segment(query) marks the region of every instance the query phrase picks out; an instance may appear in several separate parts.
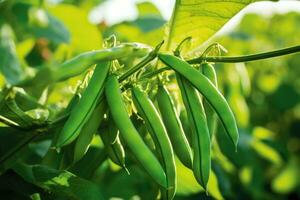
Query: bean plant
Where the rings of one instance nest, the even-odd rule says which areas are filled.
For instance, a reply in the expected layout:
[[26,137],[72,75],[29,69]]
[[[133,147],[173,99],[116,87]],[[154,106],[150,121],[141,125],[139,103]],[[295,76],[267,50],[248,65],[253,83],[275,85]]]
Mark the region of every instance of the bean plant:
[[[250,55],[224,56],[225,48],[217,43],[212,43],[209,39],[231,18],[253,1],[248,0],[238,1],[176,1],[172,17],[161,29],[167,29],[165,37],[156,38],[155,44],[145,41],[124,41],[117,31],[103,34],[105,38],[97,44],[98,48],[87,49],[75,47],[77,40],[93,40],[92,34],[86,38],[73,38],[69,41],[71,25],[65,26],[56,15],[61,17],[62,13],[58,13],[60,3],[53,8],[43,1],[5,1],[0,1],[0,68],[3,78],[3,86],[0,92],[1,147],[0,156],[1,176],[6,177],[10,184],[16,184],[21,186],[7,186],[1,192],[8,199],[15,195],[15,199],[108,199],[113,196],[107,190],[105,183],[118,175],[127,181],[136,178],[136,196],[142,199],[161,199],[170,200],[178,198],[178,175],[183,167],[191,173],[204,194],[204,198],[223,199],[222,194],[216,191],[217,186],[211,182],[217,178],[212,169],[212,158],[218,156],[218,143],[215,138],[217,134],[223,134],[229,148],[239,151],[239,127],[234,113],[224,94],[224,88],[216,79],[223,74],[217,74],[216,63],[239,63],[259,60],[300,52],[300,45]],[[52,49],[67,52],[71,49],[61,44],[69,44],[74,52],[64,58],[57,58],[55,62],[48,60],[47,50],[42,50],[44,42],[49,42]],[[62,97],[63,101],[51,102],[51,97],[62,84],[68,85],[72,92]],[[77,7],[66,4],[59,9],[73,12]],[[91,5],[84,1],[73,1],[79,6],[86,9]],[[145,33],[145,38],[156,37]],[[81,29],[76,32],[85,32],[90,30]],[[16,47],[16,41],[24,42]],[[96,31],[92,25],[91,32]],[[127,184],[121,186],[126,190]],[[150,6],[145,2],[142,6]],[[28,24],[18,21],[25,20]],[[26,53],[26,48],[32,49]],[[189,185],[188,181],[183,184]]]

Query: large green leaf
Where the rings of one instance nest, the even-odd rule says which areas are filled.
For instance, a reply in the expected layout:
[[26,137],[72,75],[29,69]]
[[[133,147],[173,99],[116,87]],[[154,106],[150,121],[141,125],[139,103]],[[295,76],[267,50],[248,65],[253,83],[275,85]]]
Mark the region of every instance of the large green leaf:
[[11,28],[8,24],[2,24],[0,27],[0,71],[5,77],[7,82],[13,84],[14,84],[21,80],[23,75],[23,70],[21,64],[18,59],[16,49],[13,30]]
[[14,167],[14,171],[18,174],[24,178],[24,180],[37,186],[49,192],[55,196],[55,199],[65,199],[88,200],[99,200],[104,199],[98,186],[91,182],[87,180],[78,177],[71,173],[67,171],[60,171],[41,165],[28,165],[20,163]]
[[[22,2],[21,1],[15,3],[7,12],[13,13],[12,19],[12,27],[15,31],[17,37],[19,41],[18,45],[20,45],[20,41],[23,42],[30,39],[39,39],[43,38],[48,40],[52,44],[57,45],[61,43],[70,43],[70,34],[68,30],[60,20],[59,20],[46,10],[38,6],[31,5],[35,2],[26,1]],[[27,51],[27,55],[30,51],[34,42],[30,42],[25,45],[30,45],[22,51]],[[24,53],[21,57],[20,58],[24,58]]]
[[138,10],[139,16],[140,17],[152,15],[152,16],[154,15],[161,16],[161,14],[159,10],[155,5],[150,2],[141,2],[136,5]]
[[59,4],[48,8],[51,14],[58,18],[68,29],[71,35],[71,46],[74,52],[80,52],[102,48],[102,39],[101,34],[98,30],[96,26],[91,24],[88,20],[88,13],[72,5],[63,4]]
[[175,6],[173,10],[173,14],[170,23],[168,27],[167,50],[174,50],[181,41],[187,37],[192,37],[192,43],[190,49],[193,49],[199,46],[218,31],[223,25],[247,5],[255,1],[256,0],[228,0],[224,1],[208,0],[176,0]]

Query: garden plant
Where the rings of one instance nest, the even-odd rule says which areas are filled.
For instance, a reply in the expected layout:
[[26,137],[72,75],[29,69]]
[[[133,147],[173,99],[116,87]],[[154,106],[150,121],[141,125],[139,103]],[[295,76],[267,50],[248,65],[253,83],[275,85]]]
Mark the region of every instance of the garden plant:
[[[0,199],[109,199],[113,197],[124,199],[274,199],[286,199],[284,195],[277,197],[261,189],[253,189],[253,196],[241,197],[248,192],[228,188],[230,184],[237,188],[242,187],[235,181],[231,181],[229,176],[248,177],[250,163],[260,163],[249,149],[251,134],[245,134],[249,128],[249,112],[246,99],[251,93],[251,80],[256,81],[243,63],[251,62],[253,66],[265,59],[272,59],[290,54],[299,59],[300,46],[297,38],[288,45],[277,49],[265,47],[263,51],[254,51],[231,56],[225,55],[233,42],[224,40],[222,45],[213,41],[212,37],[232,18],[255,0],[238,0],[219,1],[207,0],[176,0],[171,19],[166,22],[150,1],[137,4],[139,15],[137,19],[110,26],[104,23],[94,26],[88,22],[86,13],[97,5],[106,3],[100,0],[87,1],[67,0],[55,4],[45,1],[1,0],[0,7],[0,115]],[[276,164],[282,160],[270,145],[251,139],[253,148],[261,154],[272,152],[268,159]],[[250,129],[268,139],[269,131],[261,126]],[[297,179],[291,188],[296,191],[295,198],[300,197]],[[289,167],[297,168],[299,160],[295,155]],[[279,114],[277,120],[287,121],[291,118]],[[300,96],[295,89],[297,105]],[[294,144],[297,153],[300,142]],[[240,161],[248,158],[247,165]],[[249,106],[256,107],[249,99]],[[251,43],[243,42],[244,47]],[[271,169],[268,175],[272,177]]]

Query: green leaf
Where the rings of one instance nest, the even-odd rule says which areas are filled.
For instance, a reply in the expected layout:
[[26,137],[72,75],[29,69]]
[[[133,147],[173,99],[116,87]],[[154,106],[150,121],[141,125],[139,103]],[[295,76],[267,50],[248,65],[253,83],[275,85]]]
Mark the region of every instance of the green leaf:
[[191,36],[192,40],[190,49],[195,49],[217,32],[223,25],[247,5],[255,1],[256,0],[229,0],[225,1],[203,0],[176,0],[175,6],[173,10],[173,14],[168,28],[167,50],[174,50],[179,43],[184,39]]
[[28,127],[34,124],[35,122],[33,118],[32,118],[23,111],[18,105],[14,99],[10,98],[8,99],[6,99],[5,102],[0,109],[1,115],[2,116],[18,124],[19,126],[24,127]]
[[44,108],[44,106],[37,101],[39,100],[37,100],[33,97],[28,94],[23,90],[17,88],[13,88],[13,91],[14,99],[19,108],[25,112],[29,110],[35,109],[38,108]]
[[88,14],[82,10],[72,5],[60,4],[49,8],[50,13],[51,13],[61,21],[68,29],[71,35],[71,45],[74,49],[75,52],[80,52],[102,48],[102,39],[101,34],[98,30],[97,27],[89,23],[88,18]]
[[8,83],[14,84],[18,82],[22,79],[23,75],[23,71],[20,63],[17,56],[16,48],[15,44],[13,31],[9,25],[5,24],[3,24],[0,28],[0,72],[3,73]]
[[29,15],[30,29],[35,36],[35,37],[40,38],[46,38],[53,42],[55,44],[66,43],[70,43],[70,34],[69,32],[62,22],[48,12],[40,8],[35,8],[33,7],[29,9]]
[[161,14],[159,10],[155,5],[150,2],[141,2],[136,5],[138,10],[139,16],[140,17],[152,15],[152,16],[154,15],[161,16]]
[[148,17],[143,17],[139,18],[134,21],[130,22],[124,22],[116,25],[112,27],[105,31],[105,35],[108,36],[112,34],[115,34],[120,41],[133,41],[147,44],[153,46],[154,46],[161,42],[162,39],[164,34],[164,30],[163,26],[165,22],[163,19],[156,16],[146,16]]
[[161,17],[153,16],[144,16],[146,17],[141,17],[132,22],[132,24],[140,28],[140,29],[143,33],[147,33],[148,32],[153,31],[160,28],[161,27],[165,24],[165,19],[164,21]]
[[[29,53],[32,49],[35,41],[31,39],[37,39],[44,38],[48,40],[52,43],[56,45],[63,43],[70,43],[70,34],[69,32],[62,22],[48,12],[44,9],[36,5],[36,6],[31,5],[32,2],[26,1],[22,2],[17,2],[8,12],[14,13],[13,19],[14,19],[13,27],[16,32],[17,37],[21,42],[22,47],[18,49],[19,57],[22,58]],[[25,44],[22,43],[25,42]]]
[[1,174],[15,164],[18,160],[22,159],[24,155],[28,153],[28,149],[26,144],[28,144],[36,135],[36,133],[32,131],[21,131],[14,128],[8,127],[0,127],[0,141],[3,141],[0,146],[0,174]]
[[21,163],[19,163],[14,167],[14,171],[25,179],[26,181],[44,189],[49,192],[54,194],[58,199],[66,199],[89,200],[99,200],[103,199],[101,192],[99,187],[93,183],[87,180],[78,177],[71,173],[67,171],[60,171],[41,165],[28,165]]

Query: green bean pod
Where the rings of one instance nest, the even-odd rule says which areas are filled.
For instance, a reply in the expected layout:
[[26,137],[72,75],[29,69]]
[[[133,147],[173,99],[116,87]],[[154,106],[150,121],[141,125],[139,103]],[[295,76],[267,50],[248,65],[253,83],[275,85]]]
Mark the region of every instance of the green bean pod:
[[106,123],[108,127],[105,127],[99,131],[99,134],[102,140],[107,154],[110,159],[116,164],[125,169],[126,169],[125,160],[125,152],[120,140],[119,135],[119,131],[115,125],[112,120],[108,120]]
[[91,115],[88,120],[84,125],[76,141],[74,149],[74,162],[78,161],[84,156],[87,151],[95,133],[96,133],[98,128],[103,120],[106,109],[106,106],[103,98],[98,104]]
[[160,116],[158,112],[150,99],[146,95],[146,94],[136,87],[132,87],[132,99],[137,110],[140,116],[144,119],[146,126],[152,137],[158,152],[161,162],[165,169],[167,180],[167,185],[168,187],[166,191],[163,190],[163,196],[167,199],[173,199],[176,192],[176,169],[174,155],[171,143],[167,133],[166,129]]
[[76,106],[72,110],[69,117],[57,139],[55,146],[59,148],[68,144],[75,140],[78,136],[82,128],[89,118],[97,104],[98,101],[103,92],[103,88],[105,80],[107,76],[111,62],[105,62],[97,65],[95,69],[91,79],[87,87],[83,93],[81,98]]
[[[63,118],[67,116],[68,116],[72,109],[74,109],[77,105],[79,101],[81,98],[81,91],[79,92],[77,91],[72,97],[67,106],[63,111],[58,114],[56,120],[59,119]],[[65,124],[61,124],[61,127],[58,129],[56,129],[53,137],[51,146],[54,147],[57,142],[59,136],[62,129],[64,125]],[[62,123],[61,121],[60,123]]]
[[162,85],[158,85],[157,97],[157,101],[159,109],[160,112],[168,134],[175,152],[177,155],[179,159],[186,167],[191,168],[192,168],[192,152],[188,141],[184,132],[183,127],[177,114],[175,108],[175,106],[168,91],[166,87]]
[[137,160],[144,168],[149,175],[153,178],[156,183],[165,188],[167,188],[167,184],[166,175],[160,163],[151,151],[144,142],[131,121],[123,101],[121,93],[119,84],[116,76],[112,75],[108,77],[105,86],[105,94],[112,118],[115,124],[119,130],[121,135],[125,142],[128,146]]
[[207,185],[209,178],[210,171],[211,165],[211,158],[210,154],[211,150],[210,145],[210,137],[206,119],[205,113],[200,96],[196,89],[183,77],[179,74],[176,74],[176,79],[178,83],[183,101],[188,115],[188,120],[191,127],[192,133],[192,141],[193,141],[192,145],[194,153],[193,158],[193,172],[197,180],[204,189],[207,190]]
[[144,46],[134,43],[125,43],[115,47],[100,50],[96,50],[88,52],[83,53],[61,64],[50,69],[51,74],[54,81],[62,81],[74,76],[78,75],[82,73],[86,70],[92,65],[98,62],[110,61],[113,60],[133,55],[138,56],[144,56],[148,54],[150,50],[148,47]]
[[191,145],[193,141],[192,138],[191,128],[189,123],[186,109],[181,108],[179,115],[179,118],[181,123],[184,130],[184,132],[186,135],[186,137],[190,145]]
[[227,133],[236,149],[237,145],[239,136],[235,118],[233,113],[228,104],[226,100],[223,96],[218,90],[211,82],[211,81],[198,71],[192,67],[186,62],[174,56],[165,54],[159,54],[159,58],[161,61],[180,74],[185,78],[200,92],[213,108],[216,112],[222,123]]
[[[208,126],[209,130],[211,139],[216,128],[217,122],[216,116],[213,110],[209,104],[206,99],[203,99],[203,107],[204,105],[207,121]],[[214,68],[213,65],[205,62],[206,63],[202,63],[200,67],[200,71],[201,69],[204,76],[205,75],[217,89],[218,86],[217,81],[217,76]]]

